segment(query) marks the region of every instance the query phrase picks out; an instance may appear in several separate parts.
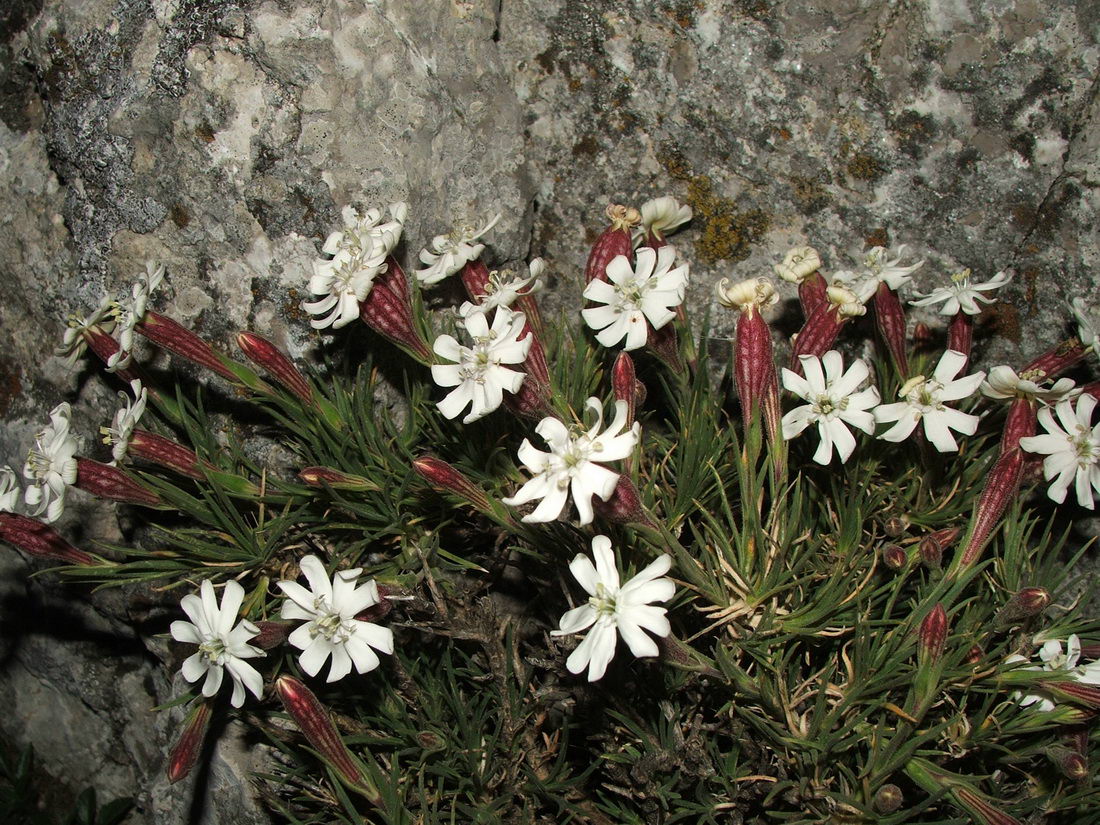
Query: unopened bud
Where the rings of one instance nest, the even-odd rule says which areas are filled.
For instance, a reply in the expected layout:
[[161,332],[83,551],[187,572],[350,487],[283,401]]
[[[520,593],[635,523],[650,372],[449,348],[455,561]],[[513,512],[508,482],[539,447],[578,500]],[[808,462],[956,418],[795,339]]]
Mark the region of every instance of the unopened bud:
[[636,378],[635,366],[632,358],[625,350],[617,357],[612,369],[611,382],[615,400],[626,401],[628,408],[627,424],[632,423],[635,419],[635,415],[637,399],[637,388],[639,384]]
[[365,775],[357,761],[341,738],[330,715],[314,694],[302,682],[284,674],[275,682],[275,689],[288,713],[292,716],[309,743],[320,756],[340,777],[345,784],[361,793],[375,805],[382,806],[382,796]]
[[914,326],[912,337],[915,346],[918,350],[922,350],[928,347],[933,343],[934,337],[931,328],[924,322],[917,322]]
[[892,544],[884,547],[881,552],[883,562],[891,569],[896,571],[900,571],[906,568],[909,560],[906,551],[900,545]]
[[991,804],[987,798],[968,786],[959,784],[951,788],[952,794],[961,807],[966,810],[974,821],[980,825],[1021,825],[1020,821]]
[[333,468],[317,466],[311,466],[302,469],[298,474],[298,478],[310,486],[319,488],[328,487],[340,490],[369,491],[380,491],[379,485],[361,476],[345,473]]
[[879,813],[884,814],[892,813],[900,808],[903,802],[903,797],[901,789],[897,785],[891,784],[886,784],[881,786],[875,794],[873,800],[874,809]]
[[1010,625],[1040,614],[1051,604],[1051,595],[1047,589],[1040,587],[1026,587],[1017,592],[1002,608],[997,615],[996,620],[999,625]]
[[1074,681],[1043,681],[1041,687],[1051,693],[1057,698],[1091,709],[1100,709],[1100,686]]
[[237,342],[239,347],[248,359],[271,375],[274,379],[304,402],[309,403],[313,401],[313,391],[306,379],[289,358],[271,342],[261,336],[248,332],[238,333]]
[[486,493],[478,487],[465,475],[450,464],[432,456],[424,456],[413,461],[413,469],[437,491],[452,494],[467,502],[476,509],[484,513],[492,512],[492,507]]
[[69,543],[51,527],[35,519],[12,513],[0,513],[0,540],[31,555],[60,561],[73,565],[93,565],[97,562],[93,557]]
[[360,303],[360,318],[376,332],[407,351],[412,356],[425,364],[430,364],[433,359],[431,350],[418,333],[413,322],[411,305],[408,298],[399,295],[392,289],[377,281],[372,287],[365,300]]
[[918,667],[922,668],[938,662],[943,653],[948,633],[948,619],[942,604],[937,603],[926,615],[922,621],[918,631]]
[[620,476],[611,497],[606,501],[601,500],[597,495],[594,499],[594,508],[607,521],[620,524],[627,524],[638,523],[653,526],[651,520],[647,517],[636,487],[625,474]]
[[78,456],[76,486],[100,498],[121,502],[155,507],[161,503],[160,497],[153,491],[142,486],[124,471],[116,467]]
[[189,775],[200,755],[211,717],[213,704],[212,700],[201,700],[189,713],[179,736],[168,755],[167,775],[170,783],[174,784]]
[[261,620],[253,623],[259,630],[259,634],[249,640],[249,643],[264,650],[269,650],[284,644],[295,627],[294,623],[265,620]]
[[1080,753],[1064,746],[1054,745],[1046,749],[1046,755],[1055,766],[1066,778],[1076,782],[1082,781],[1088,778],[1090,774],[1088,760]]
[[965,658],[966,663],[972,665],[972,666],[980,664],[984,659],[985,653],[984,649],[979,645],[975,644],[970,647]]
[[908,521],[902,517],[894,516],[890,516],[883,524],[883,528],[886,535],[892,538],[896,538],[904,534],[908,527]]
[[938,541],[932,536],[929,535],[922,538],[918,546],[920,556],[923,563],[928,567],[932,569],[939,569],[941,565],[943,550]]

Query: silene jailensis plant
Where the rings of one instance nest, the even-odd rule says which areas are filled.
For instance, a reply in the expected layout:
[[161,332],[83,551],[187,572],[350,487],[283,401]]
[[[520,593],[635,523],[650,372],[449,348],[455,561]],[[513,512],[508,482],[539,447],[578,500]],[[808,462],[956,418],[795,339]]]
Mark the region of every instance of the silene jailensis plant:
[[[173,781],[188,775],[227,715],[253,728],[269,759],[255,787],[276,816],[293,823],[663,823],[667,822],[1068,823],[1095,821],[1100,795],[1092,783],[1100,705],[1100,623],[1082,615],[1071,572],[1082,553],[1065,525],[1094,506],[1100,487],[1100,424],[1094,423],[1098,384],[1086,383],[1098,346],[1095,318],[1078,302],[1076,336],[1026,364],[973,368],[974,320],[1011,278],[955,273],[927,295],[906,294],[920,262],[905,250],[872,249],[831,275],[813,247],[792,249],[769,276],[691,284],[688,264],[667,239],[691,219],[691,210],[666,196],[637,207],[612,206],[582,273],[558,273],[585,303],[579,317],[545,318],[537,300],[547,264],[537,259],[521,272],[489,269],[492,217],[435,237],[409,278],[402,235],[408,207],[343,211],[343,224],[321,245],[302,308],[321,339],[318,363],[301,363],[255,332],[241,332],[231,354],[156,311],[166,272],[150,264],[125,300],[105,299],[88,317],[72,319],[63,345],[75,358],[90,348],[121,387],[119,413],[102,429],[106,448],[82,449],[68,403],[57,404],[29,447],[24,466],[0,473],[0,540],[76,581],[160,594],[175,681],[178,737],[165,762]],[[128,544],[76,547],[54,527],[75,487],[132,509],[137,525]],[[208,373],[208,381],[143,369],[139,337]],[[944,315],[944,346],[924,327],[916,345],[907,333],[906,301]],[[734,325],[732,340],[711,334],[711,316],[690,317],[683,300],[695,289]],[[804,322],[789,342],[769,326],[780,284]]]

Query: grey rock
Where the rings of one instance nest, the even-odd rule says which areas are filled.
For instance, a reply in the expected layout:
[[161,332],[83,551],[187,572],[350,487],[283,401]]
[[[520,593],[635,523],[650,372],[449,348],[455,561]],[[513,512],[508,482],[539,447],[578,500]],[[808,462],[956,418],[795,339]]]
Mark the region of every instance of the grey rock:
[[[299,311],[311,260],[345,204],[410,203],[406,258],[450,225],[504,213],[489,239],[491,266],[542,256],[551,263],[551,308],[577,309],[580,272],[607,205],[672,193],[695,207],[696,221],[674,241],[692,264],[691,311],[712,313],[716,340],[730,335],[733,320],[712,302],[712,281],[766,274],[789,246],[810,243],[822,251],[827,271],[849,268],[866,243],[907,243],[929,260],[916,281],[925,290],[964,265],[983,278],[1008,267],[1018,274],[986,325],[994,335],[982,357],[1021,364],[1068,333],[1065,296],[1079,294],[1099,304],[1097,211],[1100,176],[1100,14],[1088,3],[990,0],[928,4],[873,0],[820,3],[762,0],[499,0],[227,2],[220,0],[19,0],[0,13],[0,413],[0,458],[17,463],[48,408],[67,397],[88,440],[113,403],[112,392],[50,354],[68,312],[87,312],[106,292],[121,293],[149,258],[167,264],[170,283],[153,304],[228,348],[234,331],[249,325],[301,356],[323,337],[310,332]],[[169,696],[157,641],[128,629],[126,606],[94,602],[81,622],[99,623],[120,653],[113,665],[57,630],[21,632],[0,667],[0,694],[28,697],[2,724],[7,734],[39,743],[45,763],[109,794],[136,793],[149,822],[201,814],[210,822],[255,821],[240,751],[217,758],[206,788],[218,801],[205,808],[159,778],[175,715],[148,716],[145,709]],[[121,535],[110,511],[79,498],[64,528],[88,537]],[[83,731],[78,768],[51,731],[50,719],[66,719]]]

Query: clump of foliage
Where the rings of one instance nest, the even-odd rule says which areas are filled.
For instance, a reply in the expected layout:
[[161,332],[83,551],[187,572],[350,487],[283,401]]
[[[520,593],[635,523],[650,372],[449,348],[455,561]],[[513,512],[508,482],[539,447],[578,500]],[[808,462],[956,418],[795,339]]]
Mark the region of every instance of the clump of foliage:
[[[10,470],[0,491],[0,537],[22,551],[63,561],[60,574],[101,587],[152,583],[180,594],[187,618],[173,623],[188,715],[167,764],[173,780],[192,770],[215,710],[236,714],[262,737],[272,756],[257,789],[269,807],[293,823],[686,822],[1083,822],[1100,802],[1090,778],[1100,697],[1100,626],[1076,608],[1070,572],[1080,555],[1035,487],[1043,463],[1051,497],[1092,507],[1100,440],[1091,425],[1094,386],[1051,381],[1094,351],[1095,341],[1074,339],[1020,369],[967,374],[974,317],[1007,276],[972,285],[966,272],[921,301],[951,310],[946,354],[911,347],[899,294],[915,269],[872,249],[860,270],[825,278],[813,249],[793,250],[776,272],[797,284],[805,322],[782,369],[764,315],[776,292],[764,278],[717,286],[717,302],[738,315],[732,350],[713,351],[707,318],[689,318],[682,305],[688,274],[665,239],[691,212],[663,198],[640,211],[616,206],[587,263],[583,335],[572,318],[543,319],[535,298],[540,261],[528,277],[489,271],[479,260],[490,224],[435,238],[412,282],[397,261],[405,207],[345,213],[345,227],[324,242],[304,307],[318,328],[364,322],[371,330],[334,332],[322,366],[301,366],[260,336],[242,332],[236,360],[147,306],[164,271],[151,266],[125,302],[105,301],[93,316],[73,322],[69,348],[91,347],[132,389],[107,433],[111,464],[77,456],[63,404],[32,447],[22,492]],[[76,549],[51,527],[70,485],[132,505],[144,518],[143,540],[130,545]],[[206,390],[183,377],[172,387],[150,380],[132,358],[135,333],[218,376]],[[456,273],[472,299],[457,312],[427,309],[420,292]],[[843,356],[862,344],[858,318],[873,308],[879,355],[870,362]],[[277,444],[289,461],[264,463],[257,442]]]

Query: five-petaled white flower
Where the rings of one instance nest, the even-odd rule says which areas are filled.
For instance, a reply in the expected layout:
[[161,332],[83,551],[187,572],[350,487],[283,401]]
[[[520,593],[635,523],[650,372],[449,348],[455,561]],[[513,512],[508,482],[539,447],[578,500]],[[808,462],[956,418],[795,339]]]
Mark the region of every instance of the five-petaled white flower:
[[620,587],[618,571],[608,536],[598,535],[593,538],[592,547],[595,564],[585,554],[578,554],[570,564],[570,570],[590,597],[585,604],[570,610],[561,617],[558,630],[550,631],[553,636],[573,634],[590,628],[589,632],[567,659],[566,666],[571,673],[578,674],[588,668],[588,681],[596,681],[602,677],[615,653],[617,636],[621,636],[635,657],[651,657],[659,654],[657,644],[643,630],[660,637],[667,637],[671,631],[665,608],[653,606],[649,603],[669,601],[675,595],[675,585],[671,579],[661,577],[670,570],[671,558],[665,553]]
[[537,499],[543,499],[533,512],[523,517],[522,521],[530,523],[547,522],[558,519],[566,506],[571,492],[582,525],[591,523],[594,513],[591,498],[596,495],[606,502],[612,497],[620,476],[601,463],[624,459],[632,452],[640,437],[640,426],[637,422],[625,432],[629,407],[625,401],[615,401],[615,418],[605,432],[600,432],[603,422],[603,406],[598,398],[589,397],[585,405],[586,409],[594,412],[597,420],[588,431],[573,434],[561,420],[547,416],[536,426],[536,431],[548,444],[550,452],[539,451],[525,438],[518,452],[518,457],[527,469],[534,474],[512,497],[501,499],[508,506],[519,506]]
[[1094,509],[1093,492],[1100,492],[1100,425],[1093,426],[1090,422],[1098,400],[1088,393],[1079,397],[1075,410],[1072,401],[1067,399],[1059,402],[1052,413],[1048,406],[1038,411],[1038,421],[1047,432],[1039,435],[1021,438],[1020,445],[1025,451],[1046,454],[1043,465],[1045,479],[1053,480],[1047,495],[1058,504],[1064,501],[1070,484],[1074,484],[1078,504],[1089,509]]
[[22,494],[22,490],[18,487],[16,472],[9,466],[5,466],[0,471],[0,512],[17,512]]
[[681,203],[673,196],[663,196],[645,202],[640,209],[641,224],[632,229],[634,245],[639,245],[651,234],[659,240],[664,240],[666,235],[674,232],[681,226],[692,219],[693,211],[691,207]]
[[115,318],[118,337],[119,349],[108,358],[106,369],[109,373],[127,368],[132,360],[133,338],[136,326],[143,320],[149,298],[164,279],[165,271],[164,265],[146,261],[146,273],[139,274],[137,281],[133,284],[129,300],[113,302],[111,311]]
[[483,294],[479,296],[477,305],[466,301],[459,312],[463,317],[470,311],[488,312],[498,307],[510,308],[519,297],[535,294],[543,288],[542,275],[546,267],[545,261],[541,258],[536,257],[529,262],[529,275],[522,276],[511,270],[491,271]]
[[381,209],[374,208],[362,214],[348,206],[342,210],[344,228],[330,234],[321,248],[325,258],[313,260],[313,274],[309,282],[310,293],[321,296],[318,300],[302,302],[302,308],[315,317],[310,322],[314,329],[340,328],[359,318],[359,305],[368,295],[375,279],[387,266],[386,260],[398,243],[407,213],[406,203],[398,202],[388,206],[390,220],[383,223]]
[[866,363],[857,358],[845,372],[840,352],[831,349],[820,358],[810,355],[799,356],[805,378],[786,368],[782,370],[783,387],[810,403],[791,410],[782,418],[782,431],[784,439],[793,439],[814,422],[818,425],[820,444],[812,459],[822,465],[831,462],[834,445],[842,463],[846,462],[854,450],[856,441],[846,425],[854,426],[872,435],[875,427],[875,417],[870,411],[880,400],[877,389],[872,386],[857,392],[858,387],[869,377],[870,372]]
[[907,249],[904,244],[897,248],[896,257],[892,258],[886,248],[879,246],[871,248],[865,255],[863,261],[863,269],[858,272],[845,271],[834,273],[833,282],[853,291],[864,305],[872,299],[878,289],[879,284],[886,284],[891,290],[897,290],[911,279],[912,274],[924,264],[923,260],[908,266],[899,265]]
[[45,522],[53,522],[62,515],[67,488],[76,482],[78,464],[75,455],[78,448],[77,438],[70,433],[71,419],[71,409],[69,403],[61,403],[50,412],[50,423],[36,434],[34,446],[30,449],[23,471],[24,478],[29,482],[24,495],[29,514],[37,517],[43,514]]
[[624,255],[616,256],[607,266],[606,271],[609,281],[597,279],[590,282],[583,292],[585,298],[606,306],[583,309],[581,314],[588,326],[599,331],[595,337],[603,346],[612,347],[625,338],[624,350],[633,350],[645,345],[648,335],[647,320],[654,330],[660,329],[676,317],[674,309],[683,302],[688,276],[687,264],[673,268],[676,254],[674,247],[667,245],[655,250],[647,246],[638,250],[634,267]]
[[519,340],[525,324],[525,315],[500,306],[496,311],[491,328],[483,311],[468,312],[461,321],[473,342],[473,347],[462,346],[452,335],[441,335],[434,342],[433,351],[442,358],[457,363],[431,366],[432,379],[441,387],[457,387],[436,405],[447,419],[454,419],[469,405],[471,410],[463,419],[463,424],[475,421],[499,407],[505,390],[512,394],[517,393],[527,373],[507,368],[505,364],[523,364],[532,344],[531,333]]
[[971,270],[967,268],[951,276],[949,285],[935,288],[932,292],[926,295],[915,293],[919,299],[908,302],[914,306],[923,307],[943,303],[943,307],[939,311],[939,315],[954,316],[961,311],[969,315],[977,315],[982,311],[978,303],[993,304],[995,299],[982,294],[1002,287],[1011,281],[1011,274],[1002,271],[995,274],[988,282],[971,284]]
[[226,582],[219,608],[213,586],[209,580],[204,580],[200,587],[201,597],[190,594],[183,597],[181,607],[191,621],[174,620],[170,628],[172,637],[178,641],[198,645],[199,650],[184,661],[181,671],[186,681],[194,683],[205,675],[201,693],[208,698],[215,695],[222,684],[225,670],[229,672],[233,685],[231,704],[239,708],[245,700],[245,687],[257,698],[261,697],[263,686],[262,676],[245,659],[265,656],[265,652],[247,643],[260,632],[258,627],[244,618],[234,627],[245,593],[241,585],[234,581]]
[[[1046,640],[1038,652],[1043,665],[1024,668],[1028,670],[1039,670],[1047,672],[1063,672],[1075,681],[1093,685],[1100,685],[1100,662],[1093,662],[1082,665],[1078,664],[1081,653],[1081,646],[1079,638],[1075,633],[1067,639],[1065,651],[1060,640]],[[1048,711],[1055,709],[1055,703],[1042,694],[1023,694],[1018,691],[1015,695],[1021,706],[1038,705],[1037,710]],[[1014,653],[1005,660],[1009,663],[1019,663],[1029,661],[1024,657]]]
[[290,634],[288,642],[303,651],[299,658],[300,667],[311,676],[316,676],[331,655],[331,662],[327,682],[334,682],[346,676],[354,666],[357,673],[363,674],[377,667],[380,662],[375,650],[392,655],[394,648],[393,632],[388,628],[355,618],[359,613],[381,602],[376,582],[372,580],[356,587],[361,568],[339,571],[330,580],[322,562],[313,555],[303,557],[299,565],[310,586],[309,590],[294,581],[279,581],[278,585],[287,597],[281,608],[281,618],[306,622]]
[[1002,400],[1021,398],[1031,398],[1045,404],[1052,404],[1069,397],[1075,397],[1081,394],[1081,390],[1075,387],[1074,380],[1063,377],[1051,384],[1044,380],[1045,374],[1042,370],[1027,371],[1018,375],[1013,368],[1007,365],[1000,365],[991,369],[986,380],[981,383],[981,393],[987,397]]
[[1095,308],[1090,308],[1083,298],[1077,297],[1071,303],[1072,310],[1078,325],[1078,338],[1084,346],[1091,347],[1094,353],[1100,356],[1100,319]]
[[945,402],[956,401],[969,397],[977,390],[985,376],[983,371],[960,378],[954,378],[965,366],[968,358],[960,352],[948,349],[942,356],[930,378],[919,375],[906,382],[898,392],[903,401],[879,406],[873,411],[877,423],[896,421],[895,425],[877,437],[894,442],[899,442],[910,436],[919,424],[923,422],[924,434],[939,452],[954,452],[959,448],[950,430],[973,436],[979,423],[979,417],[946,406]]
[[55,354],[61,356],[68,356],[68,362],[70,366],[75,364],[88,348],[85,333],[94,327],[98,327],[106,333],[110,333],[114,327],[114,318],[112,312],[114,308],[114,301],[105,295],[101,300],[96,309],[86,316],[79,316],[74,313],[69,315],[66,322],[67,326],[63,336],[62,344],[55,350]]
[[820,270],[822,264],[819,254],[815,248],[808,246],[791,248],[781,263],[773,266],[773,270],[777,276],[784,280],[795,283],[800,283],[810,275]]
[[429,247],[421,250],[419,258],[427,267],[415,272],[417,279],[424,285],[434,284],[459,271],[465,264],[478,258],[484,248],[484,244],[475,242],[495,225],[503,216],[498,213],[484,226],[479,229],[473,226],[465,226],[454,229],[451,233],[434,237]]
[[113,463],[121,462],[127,454],[130,438],[145,410],[147,402],[147,389],[143,387],[140,380],[131,381],[132,398],[124,392],[119,392],[118,396],[123,405],[116,413],[111,426],[100,427],[104,444],[111,446]]

